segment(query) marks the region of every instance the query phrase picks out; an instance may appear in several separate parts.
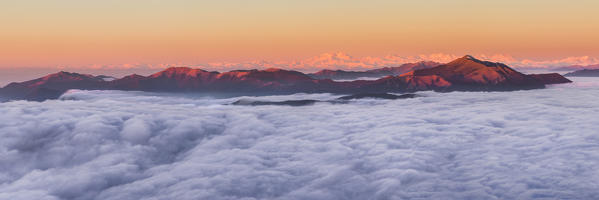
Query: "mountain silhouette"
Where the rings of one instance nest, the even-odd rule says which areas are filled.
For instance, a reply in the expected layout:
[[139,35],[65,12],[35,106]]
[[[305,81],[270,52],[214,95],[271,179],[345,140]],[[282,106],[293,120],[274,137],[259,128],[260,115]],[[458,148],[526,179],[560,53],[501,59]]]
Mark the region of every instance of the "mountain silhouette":
[[235,95],[257,95],[307,93],[319,93],[323,92],[344,94],[396,92],[401,93],[428,90],[444,92],[455,91],[505,91],[544,88],[546,84],[566,83],[571,81],[558,74],[537,74],[527,75],[519,72],[501,63],[482,61],[468,55],[445,64],[431,67],[435,63],[422,63],[408,66],[401,69],[386,69],[386,71],[416,69],[400,75],[391,75],[375,80],[335,81],[328,79],[318,79],[302,72],[273,68],[262,70],[235,70],[227,72],[213,72],[185,67],[172,67],[148,76],[143,76],[134,74],[118,79],[108,79],[104,76],[97,76],[76,73],[60,72],[36,79],[18,83],[12,83],[0,89],[0,96],[6,100],[19,99],[40,101],[48,99],[56,99],[63,93],[70,89],[97,90],[121,90],[163,92],[186,92]]

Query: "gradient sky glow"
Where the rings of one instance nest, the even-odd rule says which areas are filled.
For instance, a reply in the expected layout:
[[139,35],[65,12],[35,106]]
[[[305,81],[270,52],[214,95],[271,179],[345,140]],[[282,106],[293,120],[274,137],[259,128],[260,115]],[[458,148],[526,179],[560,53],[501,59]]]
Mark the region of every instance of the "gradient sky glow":
[[59,65],[72,66],[97,64],[148,63],[195,63],[229,61],[234,62],[260,59],[273,60],[286,60],[301,59],[322,53],[342,51],[357,56],[382,56],[390,54],[413,55],[433,53],[466,54],[508,54],[519,58],[546,59],[580,56],[599,57],[599,0],[582,0],[560,1],[551,0],[443,1],[438,0],[420,1],[373,0],[367,1],[339,0],[304,0],[300,1],[264,0],[225,0],[221,1],[163,0],[38,0],[1,0],[0,5],[0,67],[53,66]]

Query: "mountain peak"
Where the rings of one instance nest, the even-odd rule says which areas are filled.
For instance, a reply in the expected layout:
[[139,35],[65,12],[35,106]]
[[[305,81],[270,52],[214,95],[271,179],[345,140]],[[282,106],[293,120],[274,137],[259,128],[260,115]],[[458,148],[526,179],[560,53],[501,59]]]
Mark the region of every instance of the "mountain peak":
[[177,76],[185,76],[196,77],[200,73],[208,72],[207,71],[200,69],[195,69],[188,67],[170,67],[166,69],[157,73],[151,75],[150,77],[155,77],[164,76],[168,77]]
[[169,72],[182,73],[186,73],[193,70],[192,68],[188,67],[170,67],[162,71],[165,72]]
[[487,61],[480,60],[470,55],[466,55],[462,57],[454,60],[446,64],[447,65],[476,65],[490,67],[495,67],[499,66],[504,67],[509,67],[504,64],[495,62]]
[[71,72],[61,71],[56,73],[47,75],[41,78],[43,80],[69,80],[73,79],[74,80],[93,79],[96,78],[92,75],[86,74],[73,73]]
[[483,61],[478,59],[473,56],[469,55],[466,55],[453,61],[451,62],[460,61],[469,61],[483,64],[487,65],[484,63],[491,63],[493,62]]
[[478,60],[477,59],[470,55],[466,55],[461,58],[463,59],[474,60]]
[[515,85],[540,84],[535,81],[531,81],[529,77],[517,71],[502,63],[479,60],[469,55],[463,57],[450,62],[433,68],[418,70],[414,71],[414,75],[438,75],[451,82],[466,85],[483,85],[487,86],[494,85]]

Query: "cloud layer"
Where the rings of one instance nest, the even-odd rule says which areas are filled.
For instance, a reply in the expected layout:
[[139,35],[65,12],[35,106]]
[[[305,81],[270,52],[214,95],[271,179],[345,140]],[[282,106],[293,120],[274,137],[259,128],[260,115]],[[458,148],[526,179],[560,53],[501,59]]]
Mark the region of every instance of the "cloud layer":
[[[599,86],[596,79],[583,78],[572,84],[540,90],[508,92],[485,92],[421,93],[424,97],[399,100],[358,100],[348,104],[317,103],[307,107],[273,106],[244,106],[224,105],[240,98],[212,99],[208,97],[170,96],[149,93],[110,91],[70,91],[62,99],[39,103],[21,101],[0,103],[0,199],[536,199],[599,199],[599,138],[596,121],[599,111]],[[337,97],[329,94],[297,94],[284,96],[255,97],[264,100],[316,99],[325,100]]]

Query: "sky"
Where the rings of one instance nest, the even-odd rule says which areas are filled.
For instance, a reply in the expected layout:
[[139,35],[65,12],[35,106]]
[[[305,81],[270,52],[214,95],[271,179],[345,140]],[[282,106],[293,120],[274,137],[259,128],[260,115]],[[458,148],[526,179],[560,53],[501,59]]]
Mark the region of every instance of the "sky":
[[381,57],[389,55],[413,56],[440,53],[451,55],[477,54],[496,55],[507,55],[520,59],[549,60],[585,56],[599,58],[599,14],[595,11],[599,6],[599,1],[587,0],[560,1],[536,0],[469,1],[465,0],[443,1],[438,0],[414,1],[374,0],[370,1],[334,0],[275,1],[265,0],[246,1],[242,0],[204,1],[178,0],[105,0],[101,1],[61,0],[46,1],[20,0],[0,0],[0,7],[0,68],[41,67],[67,66],[71,67],[132,64],[155,65],[179,63],[186,64],[221,62],[244,62],[256,60],[284,61],[301,60],[329,52],[342,52],[359,57]]

